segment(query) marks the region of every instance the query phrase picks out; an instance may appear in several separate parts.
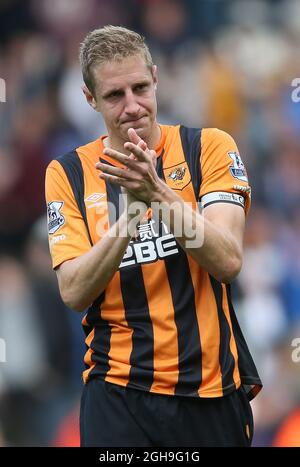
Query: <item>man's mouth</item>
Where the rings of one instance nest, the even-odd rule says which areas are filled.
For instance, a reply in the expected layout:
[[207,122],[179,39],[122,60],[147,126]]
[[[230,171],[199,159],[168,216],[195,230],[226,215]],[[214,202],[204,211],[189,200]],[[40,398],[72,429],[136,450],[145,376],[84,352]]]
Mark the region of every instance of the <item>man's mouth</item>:
[[147,116],[144,115],[142,116],[141,116],[137,118],[127,119],[126,121],[122,122],[123,124],[130,123],[134,123],[139,121],[145,117]]

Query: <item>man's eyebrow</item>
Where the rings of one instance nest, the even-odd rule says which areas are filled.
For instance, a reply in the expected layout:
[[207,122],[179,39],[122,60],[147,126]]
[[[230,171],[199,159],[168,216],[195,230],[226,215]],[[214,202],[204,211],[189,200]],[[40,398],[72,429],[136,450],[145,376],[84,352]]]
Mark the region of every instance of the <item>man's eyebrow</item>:
[[138,81],[131,86],[134,88],[135,88],[139,86],[146,86],[151,83],[151,79],[149,78],[150,79],[144,78],[146,79],[140,79],[142,80]]
[[141,86],[142,85],[146,85],[150,83],[152,81],[149,79],[145,79],[141,80],[133,84],[133,87]]

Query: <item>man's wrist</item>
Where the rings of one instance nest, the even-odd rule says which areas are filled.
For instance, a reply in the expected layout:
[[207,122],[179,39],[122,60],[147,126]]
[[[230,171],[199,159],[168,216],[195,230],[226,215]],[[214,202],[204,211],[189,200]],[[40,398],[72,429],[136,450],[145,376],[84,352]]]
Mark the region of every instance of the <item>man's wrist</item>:
[[159,179],[157,183],[156,189],[153,193],[150,200],[150,204],[153,202],[160,202],[158,203],[165,201],[167,192],[168,192],[169,188],[168,186],[163,180]]

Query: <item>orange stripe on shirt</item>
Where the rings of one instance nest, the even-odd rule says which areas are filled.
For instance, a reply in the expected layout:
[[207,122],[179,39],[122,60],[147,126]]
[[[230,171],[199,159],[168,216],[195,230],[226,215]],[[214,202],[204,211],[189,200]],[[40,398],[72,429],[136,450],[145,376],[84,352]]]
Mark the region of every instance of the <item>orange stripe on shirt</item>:
[[[196,262],[188,255],[188,259],[195,293],[195,298],[199,331],[201,343],[202,355],[202,383],[198,392],[201,397],[220,397],[223,395],[221,370],[219,362],[220,334],[218,315],[215,299],[210,283],[208,274],[204,271],[200,272],[200,269]],[[201,293],[204,289],[206,294]],[[209,386],[209,391],[206,390]]]
[[162,392],[174,395],[175,387],[178,381],[179,370],[178,365],[178,341],[177,330],[174,315],[174,310],[170,288],[167,280],[163,281],[160,279],[163,275],[167,276],[165,265],[163,261],[159,261],[154,263],[143,265],[142,270],[148,302],[149,311],[153,326],[154,346],[154,378],[150,392]]
[[130,367],[130,357],[132,349],[132,338],[133,330],[128,325],[125,315],[120,287],[120,273],[118,271],[106,288],[105,299],[101,306],[101,315],[102,319],[107,320],[109,325],[111,327],[110,350],[108,355],[110,368],[106,375],[105,380],[109,382],[126,386],[129,380]]

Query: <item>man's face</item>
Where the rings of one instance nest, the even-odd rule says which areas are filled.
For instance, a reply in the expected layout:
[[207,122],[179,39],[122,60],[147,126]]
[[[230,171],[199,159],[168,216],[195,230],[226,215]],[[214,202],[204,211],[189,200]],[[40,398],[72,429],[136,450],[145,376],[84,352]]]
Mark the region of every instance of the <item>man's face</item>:
[[154,66],[152,72],[146,65],[142,56],[138,55],[126,58],[121,61],[115,61],[102,64],[94,69],[95,89],[97,108],[102,114],[109,133],[112,137],[126,141],[128,140],[128,136],[127,132],[129,128],[134,128],[140,137],[147,140],[153,131],[157,110],[157,106],[155,90],[157,81],[156,70]]

